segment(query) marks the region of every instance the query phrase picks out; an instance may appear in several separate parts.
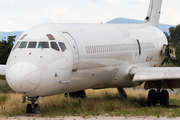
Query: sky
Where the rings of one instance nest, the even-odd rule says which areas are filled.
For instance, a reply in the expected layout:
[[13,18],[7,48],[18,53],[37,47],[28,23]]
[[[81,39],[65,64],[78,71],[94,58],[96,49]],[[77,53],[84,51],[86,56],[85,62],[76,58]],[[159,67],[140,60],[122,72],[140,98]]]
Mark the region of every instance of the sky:
[[[49,23],[101,23],[105,23],[115,18],[119,18],[120,17],[133,19],[142,20],[146,17],[149,5],[150,0],[0,0],[0,31],[24,31],[32,27],[40,24]],[[162,8],[161,13],[160,23],[174,25],[180,24],[180,0],[163,0]]]

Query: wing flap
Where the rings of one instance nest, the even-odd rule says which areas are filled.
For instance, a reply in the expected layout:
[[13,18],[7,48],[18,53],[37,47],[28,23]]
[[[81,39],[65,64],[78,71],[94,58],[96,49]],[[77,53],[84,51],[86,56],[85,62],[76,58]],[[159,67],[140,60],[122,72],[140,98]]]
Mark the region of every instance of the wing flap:
[[130,75],[133,76],[133,80],[131,81],[136,82],[152,81],[163,80],[180,80],[180,68],[178,67],[165,68],[161,67],[163,68],[132,68],[130,72]]

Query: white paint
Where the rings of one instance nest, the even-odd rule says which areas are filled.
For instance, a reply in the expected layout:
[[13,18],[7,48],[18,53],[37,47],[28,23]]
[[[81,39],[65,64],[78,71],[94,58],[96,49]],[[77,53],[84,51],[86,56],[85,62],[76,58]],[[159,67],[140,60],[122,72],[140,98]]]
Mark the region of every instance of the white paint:
[[[36,48],[13,48],[7,62],[6,69],[6,78],[8,83],[12,89],[21,94],[28,97],[45,96],[71,92],[81,90],[92,88],[118,88],[139,86],[140,82],[133,83],[131,75],[129,75],[132,68],[138,68],[159,66],[164,58],[161,52],[163,44],[167,44],[167,40],[164,34],[157,28],[148,23],[144,24],[105,24],[45,24],[33,27],[24,32],[17,41],[22,43],[25,42],[37,42]],[[64,52],[56,50],[52,45],[51,47],[52,42],[57,44],[60,42],[65,44],[67,49]],[[69,44],[69,37],[66,39],[63,34],[65,32],[70,34],[73,39],[73,44]],[[49,44],[49,48],[38,48],[40,42],[46,42]],[[51,34],[56,40],[49,40],[46,34]],[[153,9],[152,13],[159,12],[159,9]],[[76,51],[72,50],[72,45],[76,45]],[[154,14],[151,19],[156,23],[159,19],[154,20]],[[22,40],[20,38],[26,34],[27,34]],[[78,51],[78,57],[74,55]],[[137,41],[141,44],[139,46]],[[57,49],[60,49],[59,45]],[[73,71],[75,67],[76,71]]]

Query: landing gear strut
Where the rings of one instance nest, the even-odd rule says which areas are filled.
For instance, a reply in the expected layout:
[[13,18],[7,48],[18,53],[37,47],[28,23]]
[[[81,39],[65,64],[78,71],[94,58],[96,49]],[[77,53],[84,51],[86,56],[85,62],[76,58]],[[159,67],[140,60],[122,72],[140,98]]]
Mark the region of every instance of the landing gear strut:
[[38,98],[39,97],[34,97],[36,98],[28,98],[28,101],[31,101],[32,104],[27,104],[26,111],[26,113],[40,113],[40,109],[38,104],[35,104],[35,103]]
[[122,98],[124,102],[130,102],[130,100],[123,88],[117,88],[119,93]]
[[169,104],[169,94],[167,90],[162,90],[160,93],[160,90],[157,90],[157,93],[156,91],[152,89],[152,90],[149,91],[148,98],[148,106],[152,106],[150,105],[156,106],[157,103],[160,103],[161,106],[168,106]]

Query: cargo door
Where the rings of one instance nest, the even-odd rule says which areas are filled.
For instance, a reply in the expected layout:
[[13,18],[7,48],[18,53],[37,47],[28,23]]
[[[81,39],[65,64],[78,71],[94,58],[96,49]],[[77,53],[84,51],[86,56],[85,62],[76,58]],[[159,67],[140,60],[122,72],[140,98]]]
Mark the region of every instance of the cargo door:
[[78,48],[76,42],[73,38],[69,33],[64,32],[63,35],[65,37],[69,44],[70,45],[73,56],[73,67],[72,71],[77,71],[79,62],[79,53]]

